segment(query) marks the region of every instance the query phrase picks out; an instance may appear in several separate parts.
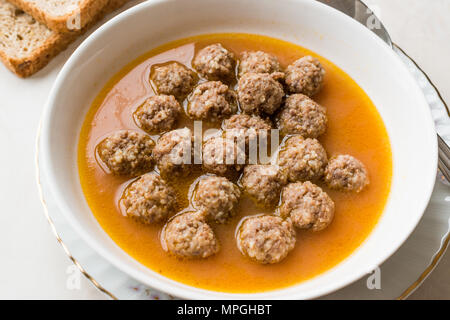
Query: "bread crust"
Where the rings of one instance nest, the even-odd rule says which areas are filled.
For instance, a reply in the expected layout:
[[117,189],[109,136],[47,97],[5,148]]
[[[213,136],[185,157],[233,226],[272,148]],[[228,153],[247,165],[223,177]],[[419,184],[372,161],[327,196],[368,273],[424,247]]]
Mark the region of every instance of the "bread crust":
[[59,33],[53,31],[50,37],[39,47],[31,52],[28,56],[19,58],[13,57],[0,49],[0,58],[6,66],[7,68],[20,77],[23,78],[29,77],[43,68],[57,55],[65,49],[82,34],[104,17],[106,15],[119,8],[130,0],[109,0],[108,5],[101,10],[84,28],[78,31],[72,32]]
[[79,10],[80,17],[78,26],[73,25],[73,20],[76,13],[72,12],[63,16],[52,16],[50,13],[43,11],[32,2],[21,0],[7,0],[22,10],[30,15],[36,20],[46,25],[50,29],[56,32],[62,33],[78,31],[86,26],[97,17],[97,16],[108,4],[110,0],[85,0],[80,3]]

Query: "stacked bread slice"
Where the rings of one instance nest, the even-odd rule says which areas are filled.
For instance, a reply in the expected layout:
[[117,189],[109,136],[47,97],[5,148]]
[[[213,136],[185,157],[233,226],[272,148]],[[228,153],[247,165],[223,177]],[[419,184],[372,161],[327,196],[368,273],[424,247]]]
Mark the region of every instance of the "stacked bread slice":
[[130,0],[0,0],[0,58],[9,69],[21,77],[28,77],[40,70],[55,56],[64,49],[81,34],[93,25],[105,15],[119,8]]

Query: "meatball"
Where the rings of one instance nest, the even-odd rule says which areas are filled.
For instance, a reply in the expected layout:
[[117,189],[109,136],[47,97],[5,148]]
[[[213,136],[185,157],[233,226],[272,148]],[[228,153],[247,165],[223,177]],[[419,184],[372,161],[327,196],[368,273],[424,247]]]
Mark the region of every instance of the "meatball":
[[219,251],[219,243],[211,227],[205,221],[204,213],[200,212],[187,212],[175,216],[166,226],[163,232],[163,243],[166,249],[171,253],[180,258],[206,258],[215,254]]
[[177,204],[176,194],[174,190],[166,184],[166,183],[160,176],[155,173],[147,173],[129,185],[126,189],[122,198],[121,204],[123,204],[127,216],[132,217],[146,224],[157,223],[166,220],[170,214],[176,210]]
[[207,212],[208,217],[219,223],[226,223],[233,215],[234,217],[241,194],[237,185],[236,185],[224,177],[213,176],[209,176],[200,180],[197,186],[194,198],[194,206]]
[[293,136],[287,140],[284,147],[279,153],[278,164],[287,174],[289,182],[305,181],[310,180],[314,181],[320,179],[323,175],[327,161],[327,155],[325,150],[317,140],[309,138],[305,139],[300,136]]
[[252,114],[265,114],[272,115],[281,105],[284,94],[282,85],[277,81],[276,81],[272,75],[265,73],[245,73],[240,79],[238,83],[238,96],[241,108],[245,113]]
[[360,192],[369,184],[368,172],[364,164],[357,159],[349,155],[338,155],[338,156],[331,158],[325,170],[325,180],[330,188],[338,190]]
[[314,231],[320,231],[326,228],[332,221],[334,216],[335,206],[333,200],[320,187],[308,181],[303,183],[299,182],[290,184],[283,189],[280,210],[280,215],[286,218],[289,217],[293,222],[294,226],[303,229],[311,229]]
[[152,151],[155,145],[154,141],[148,136],[138,132],[126,130],[114,132],[97,145],[97,151],[98,155],[112,173],[116,175],[124,175],[135,176],[153,170],[154,162],[152,155]]
[[262,51],[247,51],[242,53],[239,66],[239,75],[241,76],[246,73],[269,73],[280,72],[281,68],[278,60],[276,56],[271,55]]
[[290,220],[285,220],[276,216],[263,215],[251,217],[245,220],[241,227],[237,238],[238,246],[241,252],[257,262],[264,264],[270,264],[277,263],[284,259],[295,246],[296,240],[296,235],[295,230]]
[[225,176],[236,173],[236,172],[241,170],[246,161],[245,148],[245,144],[243,147],[234,140],[232,139],[228,139],[220,136],[209,138],[203,145],[203,159],[202,163],[203,169],[207,172],[216,174],[221,176]]
[[183,177],[188,175],[192,170],[192,143],[193,137],[190,129],[186,128],[170,131],[159,138],[153,151],[153,154],[160,172],[163,177]]
[[251,197],[258,205],[265,207],[275,207],[279,201],[280,193],[287,180],[285,173],[277,166],[273,165],[249,165],[244,168],[243,175],[241,179],[241,184],[245,193]]
[[191,70],[181,64],[176,62],[173,62],[168,64],[162,65],[156,67],[152,70],[151,79],[156,88],[156,91],[160,94],[172,95],[179,99],[182,99],[190,93],[197,82],[198,78],[196,74]]
[[143,105],[138,108],[134,115],[138,126],[150,133],[161,133],[173,129],[182,111],[181,106],[175,98],[174,96],[164,95],[156,95],[147,99]]
[[317,138],[325,132],[327,127],[327,121],[326,108],[315,102],[305,95],[301,94],[293,94],[287,98],[284,106],[278,116],[277,122],[282,134],[299,134],[306,138]]
[[204,120],[210,122],[217,122],[236,113],[237,109],[236,96],[234,92],[228,88],[228,86],[219,81],[208,81],[197,86],[189,98],[188,111],[188,115],[195,120]]
[[301,93],[311,97],[320,91],[323,84],[323,80],[325,75],[325,71],[318,59],[314,58],[310,56],[306,56],[297,60],[293,63],[287,67],[285,78],[285,82],[290,93]]
[[228,138],[237,137],[245,137],[246,144],[253,140],[257,140],[258,136],[261,139],[267,138],[270,136],[270,132],[272,128],[270,122],[259,117],[254,115],[238,114],[239,115],[234,115],[230,118],[224,121],[223,129]]
[[234,54],[226,49],[220,44],[212,44],[199,51],[193,61],[193,66],[200,74],[200,75],[209,80],[220,80],[226,82],[232,82],[235,76],[235,69],[236,63]]

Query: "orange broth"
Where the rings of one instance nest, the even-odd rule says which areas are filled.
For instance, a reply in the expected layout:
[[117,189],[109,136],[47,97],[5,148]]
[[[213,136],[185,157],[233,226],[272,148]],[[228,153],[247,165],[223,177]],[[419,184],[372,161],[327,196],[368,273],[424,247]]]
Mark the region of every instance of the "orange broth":
[[[211,34],[176,41],[155,49],[132,62],[111,79],[95,99],[84,121],[78,147],[78,162],[81,185],[88,203],[96,219],[117,245],[142,264],[166,277],[196,287],[225,292],[260,292],[290,286],[314,277],[337,265],[358,248],[368,236],[380,218],[390,191],[392,171],[392,159],[389,138],[381,118],[368,96],[346,73],[329,61],[306,49],[291,43],[263,36],[244,34]],[[96,159],[95,146],[108,134],[116,130],[129,129],[141,131],[133,121],[133,113],[145,99],[154,94],[148,79],[152,65],[175,60],[190,67],[196,50],[212,43],[221,43],[237,55],[246,50],[260,50],[276,55],[283,67],[305,55],[314,55],[320,60],[327,72],[323,89],[314,99],[327,108],[329,124],[326,134],[319,138],[330,156],[341,153],[353,155],[365,164],[370,174],[370,185],[360,194],[332,191],[321,185],[329,194],[336,204],[335,220],[326,230],[316,233],[298,230],[296,247],[283,262],[273,265],[261,265],[249,260],[240,253],[235,244],[235,228],[244,216],[271,211],[258,208],[246,197],[242,198],[237,216],[227,225],[212,224],[222,248],[218,254],[205,260],[180,260],[168,254],[162,249],[160,241],[161,225],[144,225],[122,215],[118,202],[125,187],[132,179],[106,174]],[[188,194],[190,185],[201,174],[197,172],[185,180],[169,181],[176,189],[183,207],[189,206]],[[184,117],[179,123],[179,127],[192,127],[192,121]]]

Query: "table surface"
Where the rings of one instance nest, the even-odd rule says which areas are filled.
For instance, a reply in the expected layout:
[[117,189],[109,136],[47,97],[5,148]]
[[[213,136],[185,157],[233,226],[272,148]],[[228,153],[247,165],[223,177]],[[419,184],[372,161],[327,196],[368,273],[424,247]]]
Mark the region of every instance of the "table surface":
[[[3,208],[0,217],[0,253],[2,262],[0,266],[0,299],[102,299],[106,298],[88,280],[77,274],[70,261],[52,234],[41,207],[35,182],[34,156],[35,152],[35,136],[41,112],[48,94],[49,81],[53,81],[59,69],[80,42],[80,40],[51,62],[49,66],[31,78],[26,80],[17,78],[0,65],[0,143],[3,147],[0,162],[0,199]],[[447,16],[450,11],[450,0],[366,0],[365,2],[374,10],[386,26],[394,41],[419,63],[440,90],[445,100],[450,102],[450,58],[450,21]],[[450,250],[428,279],[410,298],[415,299],[450,299]],[[9,94],[13,91],[17,92],[18,87],[23,88],[20,96]]]

